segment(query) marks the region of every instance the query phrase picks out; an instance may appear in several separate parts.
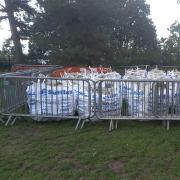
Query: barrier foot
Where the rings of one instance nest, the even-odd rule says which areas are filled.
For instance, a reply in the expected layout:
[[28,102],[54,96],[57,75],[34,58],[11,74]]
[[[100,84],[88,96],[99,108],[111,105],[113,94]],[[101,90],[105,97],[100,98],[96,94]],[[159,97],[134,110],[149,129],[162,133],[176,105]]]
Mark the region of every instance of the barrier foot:
[[85,119],[82,123],[81,128],[79,129],[83,129],[84,126],[87,121]]
[[11,117],[10,115],[6,123],[5,122],[5,126],[7,126],[11,120],[12,119],[12,115]]
[[170,128],[170,122],[171,121],[167,120],[167,130],[171,129]]
[[15,117],[11,123],[11,125],[12,127],[15,123],[17,119],[17,117]]
[[116,120],[115,129],[119,128],[118,127],[118,120]]
[[79,118],[75,128],[75,130],[77,130],[81,121],[81,119]]
[[109,126],[109,131],[111,132],[113,128],[113,120],[111,118]]

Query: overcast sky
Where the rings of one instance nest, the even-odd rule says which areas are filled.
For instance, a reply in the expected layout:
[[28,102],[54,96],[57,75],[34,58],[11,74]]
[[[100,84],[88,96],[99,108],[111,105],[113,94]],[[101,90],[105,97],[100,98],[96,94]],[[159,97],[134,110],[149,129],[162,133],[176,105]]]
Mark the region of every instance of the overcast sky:
[[[151,17],[156,27],[158,38],[165,37],[167,37],[169,33],[168,32],[167,28],[176,20],[179,20],[180,22],[180,5],[177,4],[177,0],[146,0],[149,5],[150,3],[151,11]],[[0,24],[0,46],[1,46],[4,40],[10,36],[9,25],[7,21]],[[0,0],[0,2],[3,2],[3,0]]]
[[151,13],[151,17],[156,27],[158,38],[165,37],[166,37],[170,34],[169,33],[167,29],[168,28],[169,28],[172,23],[176,20],[180,21],[180,5],[177,4],[177,0],[146,0],[149,5],[150,3]]

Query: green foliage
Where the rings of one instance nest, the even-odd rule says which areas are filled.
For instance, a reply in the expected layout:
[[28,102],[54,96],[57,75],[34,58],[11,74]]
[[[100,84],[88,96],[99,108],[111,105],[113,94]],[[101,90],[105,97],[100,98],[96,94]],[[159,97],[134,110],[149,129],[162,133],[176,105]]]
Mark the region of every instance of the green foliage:
[[7,69],[10,69],[11,66],[14,62],[14,48],[8,44],[10,42],[5,42],[3,45],[2,50],[0,50],[0,71]]
[[0,17],[0,21],[5,20],[3,19],[11,18],[8,16],[8,12],[12,12],[14,15],[15,21],[15,25],[18,30],[20,38],[23,39],[28,39],[29,37],[30,31],[29,33],[31,22],[32,24],[33,18],[34,16],[36,12],[35,12],[34,8],[32,8],[30,4],[30,0],[6,0],[8,3],[8,7],[7,5],[5,6],[1,5],[1,7],[2,7],[0,11],[2,14]]
[[[139,56],[156,48],[156,34],[154,26],[152,22],[148,17],[150,12],[149,7],[144,0],[129,0],[131,1],[123,0],[104,0],[100,1],[94,0],[71,0],[73,1],[65,0],[40,0],[41,11],[38,14],[34,24],[32,36],[30,42],[30,56],[36,58],[50,59],[52,63],[60,63],[65,65],[76,64],[91,65],[108,64],[120,64],[126,62],[124,59],[128,58],[132,52]],[[121,52],[125,52],[122,58],[119,57]],[[131,62],[134,60],[131,57]]]
[[169,65],[180,65],[180,26],[179,22],[175,21],[170,27],[169,30],[170,34],[168,38],[162,38],[160,42],[160,46],[162,54],[163,63]]
[[20,40],[18,43],[17,39],[30,39],[29,46],[28,63],[38,63],[44,60],[51,64],[72,65],[110,65],[114,66],[125,65],[135,65],[146,64],[153,65],[157,64],[162,65],[180,65],[180,26],[178,22],[173,23],[169,29],[170,33],[170,37],[159,40],[156,39],[156,33],[154,25],[152,21],[149,17],[150,11],[149,5],[146,4],[145,0],[103,0],[99,1],[95,0],[36,0],[37,4],[36,12],[30,4],[30,0],[12,0],[7,1],[9,5],[8,8],[1,5],[0,8],[1,14],[0,21],[8,17],[8,12],[13,12],[15,20],[14,28],[10,28],[16,31],[13,42],[17,41],[17,47],[14,47],[14,53],[19,49],[19,55],[20,53]]

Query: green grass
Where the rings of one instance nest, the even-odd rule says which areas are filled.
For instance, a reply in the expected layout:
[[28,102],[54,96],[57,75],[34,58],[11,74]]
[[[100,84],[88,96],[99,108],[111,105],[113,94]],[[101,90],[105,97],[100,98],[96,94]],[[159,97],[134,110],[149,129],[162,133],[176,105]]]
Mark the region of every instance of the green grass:
[[104,122],[94,125],[90,124],[86,124],[84,129],[79,131],[74,131],[75,121],[70,121],[55,123],[33,123],[32,121],[24,122],[18,122],[12,127],[5,127],[0,124],[0,179],[31,179],[51,179],[75,179],[79,180],[97,179],[101,180],[110,179],[158,179],[180,179],[180,122],[175,122],[171,124],[171,129],[168,131],[161,126],[161,122],[129,122],[125,121],[119,123],[119,128],[112,132],[108,132],[108,123]]

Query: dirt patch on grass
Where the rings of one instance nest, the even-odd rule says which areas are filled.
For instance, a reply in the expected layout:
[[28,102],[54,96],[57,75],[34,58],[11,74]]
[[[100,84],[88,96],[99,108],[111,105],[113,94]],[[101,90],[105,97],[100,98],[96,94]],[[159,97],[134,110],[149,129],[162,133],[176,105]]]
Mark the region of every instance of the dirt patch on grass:
[[117,160],[113,161],[108,164],[109,168],[113,170],[115,173],[120,174],[122,173],[122,170],[125,164],[125,162],[121,160]]

